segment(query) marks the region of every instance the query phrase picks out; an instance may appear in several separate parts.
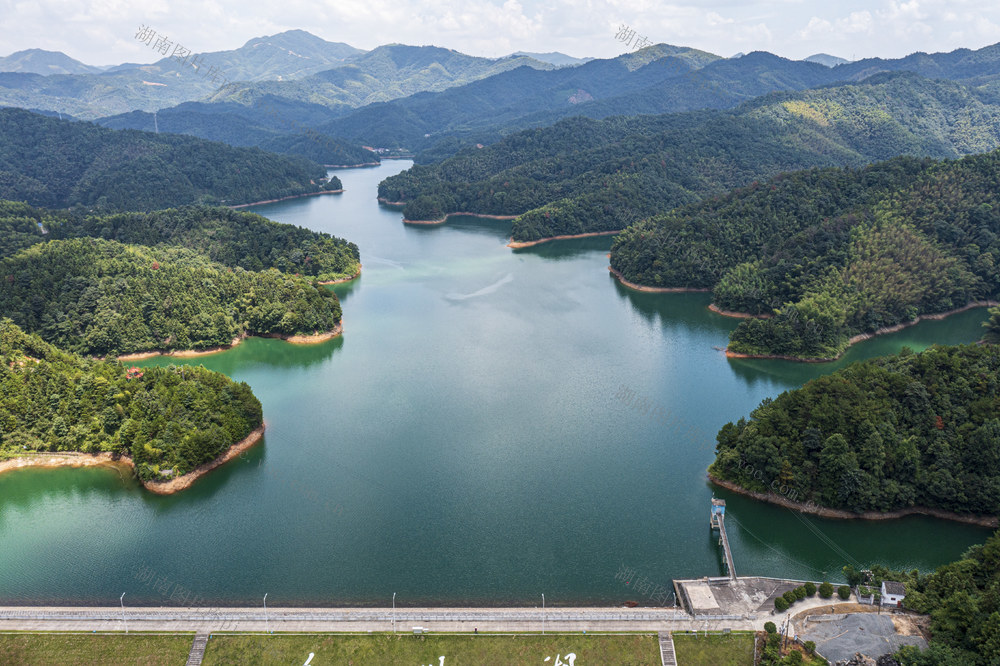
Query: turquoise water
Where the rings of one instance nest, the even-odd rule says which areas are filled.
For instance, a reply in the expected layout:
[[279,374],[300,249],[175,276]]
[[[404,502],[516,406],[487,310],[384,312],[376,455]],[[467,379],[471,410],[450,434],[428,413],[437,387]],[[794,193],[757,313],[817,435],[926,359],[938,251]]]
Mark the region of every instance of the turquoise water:
[[[341,338],[311,347],[253,338],[231,351],[191,360],[249,383],[264,405],[267,433],[262,444],[173,497],[154,496],[112,469],[25,470],[0,476],[0,603],[115,603],[124,591],[126,603],[257,603],[266,592],[273,605],[388,605],[394,591],[398,605],[537,604],[542,592],[551,605],[618,603],[640,597],[615,576],[624,567],[666,588],[673,578],[721,574],[720,552],[707,527],[713,489],[705,479],[718,427],[746,414],[762,400],[863,357],[978,339],[986,310],[971,311],[857,345],[838,363],[821,365],[727,359],[720,351],[736,321],[707,311],[708,294],[637,294],[618,285],[606,271],[610,237],[555,242],[516,252],[505,247],[511,223],[462,217],[434,227],[404,226],[399,212],[376,204],[376,184],[409,164],[389,161],[381,167],[338,171],[347,192],[256,207],[270,218],[344,236],[360,245],[364,269],[359,280],[335,287],[343,302],[345,333]],[[818,520],[719,491],[724,498],[738,573],[832,579],[847,562],[927,569],[949,561],[989,535],[988,530],[919,517],[879,523]]]

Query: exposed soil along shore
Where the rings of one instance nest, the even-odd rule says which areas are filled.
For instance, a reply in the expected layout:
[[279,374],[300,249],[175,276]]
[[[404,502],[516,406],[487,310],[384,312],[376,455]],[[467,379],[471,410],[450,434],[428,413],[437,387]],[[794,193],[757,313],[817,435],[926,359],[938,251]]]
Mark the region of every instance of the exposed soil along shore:
[[749,354],[734,352],[727,348],[720,351],[724,351],[727,358],[740,359],[782,360],[806,363],[826,363],[838,360],[842,354],[835,357],[823,358],[807,358],[783,355]]
[[56,452],[50,453],[42,452],[21,457],[0,461],[0,474],[16,469],[28,467],[74,467],[107,466],[132,470],[131,461],[126,457],[116,459],[111,453],[101,453],[91,454],[76,452]]
[[262,424],[242,440],[234,444],[221,455],[213,460],[199,466],[190,472],[179,477],[166,481],[142,481],[143,486],[148,490],[154,493],[163,495],[172,494],[190,487],[196,480],[210,471],[236,457],[259,442],[263,436],[266,426]]
[[520,249],[530,247],[551,241],[601,236],[618,234],[622,230],[613,230],[611,231],[589,232],[585,233],[568,235],[561,235],[539,239],[534,241],[514,241],[512,238],[506,246],[513,249]]
[[925,515],[984,527],[997,528],[1000,524],[1000,519],[996,516],[987,516],[957,513],[939,509],[924,507],[910,507],[884,512],[869,511],[860,513],[797,502],[775,493],[762,493],[746,489],[733,482],[716,478],[709,474],[708,478],[714,484],[740,494],[759,500],[782,506],[797,511],[827,518],[865,520],[891,520],[913,515]]
[[349,165],[344,165],[322,164],[326,168],[356,168],[372,166],[379,166],[381,162],[367,162],[363,163]]
[[278,202],[293,199],[326,194],[339,194],[344,192],[343,188],[336,190],[330,190],[292,195],[280,198],[260,201],[250,203],[227,206],[232,209],[235,209],[258,205]]
[[[402,221],[406,224],[427,225],[436,225],[445,223],[449,217],[456,216],[468,216],[480,218],[502,220],[510,220],[515,219],[518,215],[501,215],[483,214],[467,212],[455,212],[446,214],[444,217],[434,220],[411,220],[404,217]],[[392,205],[399,205],[395,203],[383,202]]]
[[391,206],[405,206],[407,202],[401,201],[390,201],[382,197],[377,197],[377,201],[381,204]]
[[[134,474],[134,463],[127,455],[116,456],[107,452],[96,453],[66,452],[51,453],[42,453],[0,462],[0,473],[26,467],[73,467],[106,466],[127,470],[130,474]],[[190,487],[196,480],[213,469],[239,455],[261,440],[266,426],[262,424],[241,441],[234,444],[217,458],[201,465],[185,475],[165,481],[140,481],[145,488],[156,494],[171,494]]]
[[269,334],[261,337],[279,339],[294,344],[317,344],[332,339],[341,335],[343,331],[342,320],[335,328],[330,331],[308,335],[300,335],[288,336],[280,334]]
[[625,279],[620,273],[609,265],[608,269],[621,284],[634,290],[653,293],[680,293],[703,292],[709,292],[712,290],[708,288],[672,287],[655,287],[636,284]]
[[717,306],[713,303],[708,306],[708,309],[718,314],[729,317],[751,319],[755,318],[760,319],[767,319],[773,317],[773,315],[768,313],[759,314],[755,314],[740,312],[725,310]]
[[972,309],[982,307],[993,307],[1000,306],[1000,302],[989,300],[970,302],[964,306],[945,312],[920,315],[910,322],[905,322],[892,326],[880,328],[873,332],[855,335],[849,339],[847,347],[835,357],[823,358],[805,358],[782,355],[752,354],[745,354],[731,351],[727,348],[725,352],[727,358],[777,360],[785,360],[810,363],[820,363],[836,361],[853,345],[880,335],[894,333],[925,320],[941,320],[951,315],[956,314]]
[[295,344],[313,344],[326,341],[342,334],[343,330],[342,320],[330,331],[308,335],[289,335],[275,333],[257,336],[241,336],[234,338],[231,344],[213,347],[201,350],[179,350],[169,351],[159,350],[126,354],[114,357],[123,362],[141,360],[160,356],[168,356],[181,358],[202,356],[229,350],[235,347],[248,337],[258,337],[280,339]]
[[316,283],[322,285],[331,285],[344,283],[349,282],[359,277],[363,266],[359,263],[358,269],[353,275],[343,278],[335,280],[325,281],[321,281]]

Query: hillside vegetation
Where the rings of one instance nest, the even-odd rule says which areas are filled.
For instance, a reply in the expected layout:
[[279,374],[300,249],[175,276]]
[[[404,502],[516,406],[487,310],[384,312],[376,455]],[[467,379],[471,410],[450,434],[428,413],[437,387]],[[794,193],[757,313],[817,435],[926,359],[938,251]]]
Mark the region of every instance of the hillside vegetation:
[[714,303],[722,309],[774,316],[743,321],[732,334],[729,349],[737,353],[815,358],[832,358],[844,351],[852,337],[913,320],[918,315],[948,311],[975,301],[1000,298],[1000,151],[946,161],[901,157],[861,169],[824,169],[787,174],[640,223],[620,234],[613,247],[611,265],[630,281],[653,286],[712,288]]
[[959,513],[995,515],[1000,513],[1000,348],[994,345],[935,347],[917,355],[905,349],[901,354],[859,362],[763,402],[748,418],[724,426],[718,434],[717,456],[709,471],[713,477],[734,482],[746,489],[767,493],[775,482],[802,501],[850,511],[886,511],[916,506],[942,509]]
[[60,350],[23,331],[6,318],[0,322],[0,453],[17,455],[37,451],[109,452],[131,456],[140,480],[161,480],[167,475],[178,477],[213,459],[262,424],[261,405],[248,386],[201,367],[152,367],[130,377],[120,363],[89,360]]
[[82,354],[103,356],[155,350],[197,350],[231,343],[234,338],[249,335],[287,335],[324,333],[338,327],[342,309],[335,293],[304,278],[281,273],[275,269],[257,272],[228,268],[190,250],[173,247],[150,248],[93,238],[81,238],[36,244],[0,262],[0,311],[26,330],[63,349]]
[[177,245],[196,251],[225,266],[253,271],[275,268],[285,273],[302,275],[324,283],[356,275],[360,269],[360,253],[355,244],[328,234],[272,221],[255,213],[239,212],[221,207],[195,206],[144,213],[134,212],[105,215],[88,215],[35,208],[22,203],[0,201],[0,257],[10,256],[20,250],[47,240],[92,237],[148,246]]
[[253,148],[237,148],[188,136],[105,129],[92,124],[60,120],[17,109],[0,109],[0,199],[20,200],[35,205],[60,208],[80,205],[99,210],[147,210],[196,203],[223,203],[231,205],[343,188],[336,176],[327,180],[325,168],[303,158],[276,155]]
[[858,84],[765,96],[731,111],[705,111],[659,116],[615,117],[600,121],[574,117],[548,128],[518,132],[488,147],[467,149],[436,165],[415,167],[382,182],[378,194],[383,200],[408,203],[403,215],[410,220],[436,219],[449,212],[467,211],[518,216],[511,232],[515,241],[531,241],[561,235],[620,230],[646,217],[789,170],[835,165],[857,166],[903,154],[949,157],[991,150],[1000,145],[1000,107],[989,94],[946,81],[928,81],[910,73],[878,75]]

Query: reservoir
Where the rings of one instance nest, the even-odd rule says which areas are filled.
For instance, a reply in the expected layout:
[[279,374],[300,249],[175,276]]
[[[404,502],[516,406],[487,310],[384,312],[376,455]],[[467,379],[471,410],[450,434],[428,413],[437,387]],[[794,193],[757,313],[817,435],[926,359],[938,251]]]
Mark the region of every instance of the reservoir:
[[[728,359],[720,352],[738,321],[709,312],[710,294],[641,294],[620,286],[607,271],[610,237],[558,241],[515,252],[506,247],[511,222],[457,216],[438,226],[404,226],[399,211],[378,205],[375,191],[380,180],[410,166],[408,162],[388,161],[378,168],[339,170],[346,192],[258,206],[252,210],[273,219],[348,238],[362,249],[362,277],[334,288],[343,300],[344,336],[312,347],[254,338],[227,352],[188,360],[249,383],[263,404],[267,431],[261,444],[174,496],[155,496],[112,469],[28,469],[0,475],[0,603],[115,605],[121,593],[131,605],[254,605],[267,593],[269,606],[389,605],[395,591],[397,605],[541,605],[608,605],[657,603],[635,588],[635,576],[668,590],[673,579],[722,574],[721,551],[708,527],[712,493],[727,500],[726,522],[738,574],[839,581],[843,564],[930,570],[989,537],[990,530],[923,517],[880,522],[834,521],[805,516],[715,489],[705,480],[719,427],[747,415],[761,401],[859,359],[937,344],[970,342],[980,338],[986,309],[973,310],[861,343],[832,365]],[[145,364],[180,362],[159,357]]]

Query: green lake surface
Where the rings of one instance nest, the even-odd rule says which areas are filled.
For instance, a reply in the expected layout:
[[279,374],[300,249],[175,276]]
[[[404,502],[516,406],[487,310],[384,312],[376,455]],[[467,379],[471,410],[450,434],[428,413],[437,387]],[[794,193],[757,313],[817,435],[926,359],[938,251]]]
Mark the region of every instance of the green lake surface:
[[719,427],[749,413],[760,401],[858,359],[941,343],[971,342],[979,337],[986,310],[974,310],[855,345],[839,363],[819,364],[727,359],[720,351],[737,322],[708,311],[709,294],[638,294],[619,285],[607,272],[610,237],[555,242],[516,252],[506,247],[510,222],[460,217],[438,226],[405,226],[398,211],[376,204],[377,183],[410,165],[392,160],[377,168],[339,170],[346,192],[255,207],[263,216],[352,239],[362,250],[363,276],[335,288],[343,300],[344,336],[312,347],[254,338],[227,352],[189,360],[248,382],[263,404],[267,430],[263,443],[174,496],[156,497],[114,469],[30,469],[0,475],[0,604],[113,604],[124,591],[126,604],[257,604],[267,592],[269,605],[388,605],[395,591],[397,605],[538,605],[544,592],[548,605],[654,603],[616,574],[625,569],[668,589],[672,579],[721,574],[721,552],[708,526],[712,492],[728,500],[727,521],[738,574],[836,580],[846,563],[931,570],[989,536],[990,530],[923,517],[881,522],[835,521],[803,516],[713,488],[705,477]]

